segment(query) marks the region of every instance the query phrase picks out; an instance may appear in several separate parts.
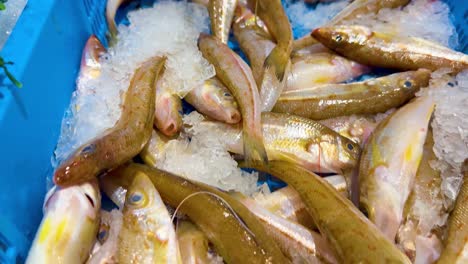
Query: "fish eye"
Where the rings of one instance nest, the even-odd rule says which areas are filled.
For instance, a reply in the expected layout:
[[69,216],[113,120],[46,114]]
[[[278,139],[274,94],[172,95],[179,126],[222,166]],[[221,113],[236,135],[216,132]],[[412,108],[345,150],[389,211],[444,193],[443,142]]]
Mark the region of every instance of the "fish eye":
[[94,144],[90,144],[86,146],[82,149],[81,153],[87,155],[85,154],[90,154],[94,152],[96,148],[96,145]]
[[347,146],[348,150],[353,150],[354,148],[354,146],[350,143],[348,143]]
[[98,233],[98,237],[97,238],[100,243],[104,243],[106,241],[109,234],[109,226],[107,224],[102,224]]
[[227,93],[224,93],[223,96],[227,97],[231,97],[231,94]]
[[341,42],[343,39],[342,35],[338,34],[333,37],[333,38],[335,42]]
[[137,205],[141,204],[144,200],[144,195],[140,192],[135,192],[131,194],[129,198],[129,203],[133,205]]
[[405,80],[407,81],[404,81],[403,86],[405,88],[411,88],[413,86],[413,82],[409,80]]
[[85,196],[93,208],[94,206],[95,208],[95,205],[94,200],[89,196],[91,195],[85,194]]

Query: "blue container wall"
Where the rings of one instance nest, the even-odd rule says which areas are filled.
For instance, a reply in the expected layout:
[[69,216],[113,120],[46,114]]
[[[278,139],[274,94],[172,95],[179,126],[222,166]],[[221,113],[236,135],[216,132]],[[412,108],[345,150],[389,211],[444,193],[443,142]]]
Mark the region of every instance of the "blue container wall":
[[[6,59],[16,62],[10,69],[24,85],[21,89],[16,88],[0,74],[0,107],[0,263],[7,263],[17,258],[21,263],[26,254],[42,216],[41,208],[46,188],[46,177],[52,174],[50,162],[60,131],[61,120],[69,102],[71,94],[75,88],[75,80],[79,67],[82,48],[90,34],[96,34],[103,42],[106,29],[103,13],[106,0],[29,0],[29,1],[14,30],[12,35],[0,53]],[[453,0],[448,2],[453,12],[461,44],[459,49],[467,54],[468,44],[467,35],[468,5],[467,0]],[[4,248],[9,249],[3,252]]]

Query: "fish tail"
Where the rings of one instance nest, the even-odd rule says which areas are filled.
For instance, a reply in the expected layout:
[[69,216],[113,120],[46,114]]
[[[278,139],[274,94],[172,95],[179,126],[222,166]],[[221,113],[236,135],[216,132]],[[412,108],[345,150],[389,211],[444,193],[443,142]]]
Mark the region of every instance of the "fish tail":
[[282,48],[281,46],[277,45],[271,52],[266,59],[264,63],[264,67],[265,71],[270,70],[268,69],[273,68],[277,79],[281,82],[283,81],[285,74],[287,66],[288,66],[289,54],[286,49]]
[[264,164],[268,164],[268,157],[264,145],[262,137],[257,137],[245,131],[244,130],[243,135],[244,160],[248,163],[246,164],[253,164],[254,161],[260,161],[264,163]]

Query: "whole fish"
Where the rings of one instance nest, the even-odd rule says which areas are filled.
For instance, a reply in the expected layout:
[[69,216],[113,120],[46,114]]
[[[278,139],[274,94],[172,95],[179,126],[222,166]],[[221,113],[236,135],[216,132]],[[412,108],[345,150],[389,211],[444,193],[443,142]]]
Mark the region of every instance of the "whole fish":
[[445,242],[445,246],[439,259],[436,263],[441,264],[446,264],[450,263],[457,264],[468,263],[468,207],[468,159],[465,159],[462,170],[463,176],[463,182],[459,191],[455,204],[455,206],[449,217],[448,224],[448,234]]
[[231,27],[232,21],[234,15],[234,11],[237,5],[238,0],[209,0],[208,8],[211,24],[211,30],[213,35],[224,44],[227,44],[229,36],[229,31]]
[[240,194],[234,195],[254,214],[255,214],[262,223],[268,233],[279,246],[285,255],[294,263],[338,263],[334,255],[334,253],[326,241],[321,235],[304,227],[299,224],[289,221],[263,208],[253,200]]
[[[410,258],[414,262],[417,258],[419,263],[434,263],[440,255],[440,249],[441,241],[439,235],[436,231],[436,227],[444,226],[446,217],[445,218],[444,197],[440,190],[442,179],[439,172],[431,168],[430,162],[437,159],[433,151],[434,141],[431,129],[429,129],[426,138],[423,149],[423,155],[414,180],[414,186],[405,205],[403,213],[403,221],[399,228],[396,239],[398,244]],[[421,258],[426,256],[426,260]]]
[[209,254],[209,243],[208,239],[202,231],[189,221],[183,220],[177,222],[176,232],[182,258],[182,264],[201,264],[210,263]]
[[112,169],[131,159],[140,152],[150,138],[153,125],[154,112],[155,106],[155,89],[154,82],[159,78],[159,74],[164,65],[165,59],[160,57],[153,57],[141,65],[136,71],[130,83],[129,87],[122,105],[122,112],[120,118],[114,126],[106,131],[100,136],[94,139],[77,149],[69,158],[61,163],[56,169],[54,176],[54,183],[60,186],[68,186],[91,180],[101,173]]
[[183,98],[199,112],[213,119],[231,124],[240,123],[241,117],[237,103],[227,88],[215,77],[214,77],[197,86]]
[[205,58],[214,65],[218,77],[223,84],[230,90],[237,102],[240,108],[242,117],[244,143],[243,145],[245,160],[250,161],[257,159],[267,162],[268,160],[266,151],[263,142],[263,138],[261,124],[261,116],[260,101],[257,87],[253,78],[252,73],[248,65],[234,52],[230,48],[213,37],[202,33],[199,38],[199,48]]
[[124,3],[129,1],[131,0],[107,0],[106,9],[106,18],[109,31],[109,41],[112,46],[117,40],[117,36],[118,32],[116,23],[115,22],[115,16],[119,7]]
[[131,184],[128,189],[123,212],[123,224],[119,235],[118,256],[118,263],[182,263],[175,232],[170,215],[158,192],[151,181],[145,173],[136,173]]
[[65,264],[83,264],[88,258],[95,240],[99,225],[99,214],[101,203],[101,199],[98,185],[95,179],[90,182],[61,189],[53,188],[47,196],[44,208],[44,215],[29,252],[26,262],[28,264],[50,263]]
[[[279,216],[290,221],[298,223],[310,229],[316,229],[316,226],[307,210],[305,205],[297,191],[295,191],[293,187],[287,186],[266,195],[256,195],[253,197],[258,204],[262,206],[262,207]],[[339,175],[322,178],[333,186],[339,193],[345,197],[349,196],[348,195],[347,185],[344,177]]]
[[[334,17],[323,26],[332,26],[341,24],[347,20],[351,20],[363,15],[370,14],[377,14],[381,9],[388,8],[397,8],[408,4],[411,0],[354,0],[342,10]],[[315,39],[309,35],[297,40],[293,43],[295,51],[314,44],[318,43],[316,39]]]
[[[355,166],[357,162],[360,149],[359,145],[347,138],[340,135],[327,127],[309,119],[291,115],[266,112],[262,114],[262,123],[265,146],[268,154],[269,160],[279,160],[288,161],[304,167],[312,171],[324,173],[340,173]],[[218,132],[222,141],[226,143],[227,149],[231,152],[238,154],[243,154],[242,145],[243,138],[240,132],[240,127],[235,127],[220,123],[205,121],[203,124]]]
[[355,114],[374,114],[387,111],[392,108],[400,106],[412,98],[419,89],[428,85],[431,74],[430,70],[422,69],[418,69],[420,70],[397,73],[387,76],[355,83],[343,84],[328,84],[295,91],[288,91],[282,94],[273,110],[274,112],[283,113],[289,113],[317,120]]
[[294,90],[306,89],[316,85],[332,83],[340,83],[357,77],[370,71],[369,67],[362,65],[330,52],[322,52],[303,56],[295,56],[292,61],[292,65],[291,70],[288,76],[285,91]]
[[263,21],[252,13],[246,6],[238,5],[235,11],[233,27],[233,33],[241,49],[248,59],[255,80],[258,87],[262,86],[261,85],[264,61],[276,45],[273,41],[271,36]]
[[[272,38],[262,20],[253,14],[249,9],[242,5],[238,5],[235,15],[234,34],[242,50],[248,57],[252,69],[253,75],[259,88],[259,93],[262,106],[262,111],[270,111],[283,90],[285,85],[285,78],[278,78],[274,70],[279,68],[275,64],[274,67],[269,66],[265,67],[267,58],[274,49],[275,45]],[[288,58],[284,63],[290,64]],[[289,66],[284,68],[289,72]]]
[[155,82],[156,87],[155,98],[155,105],[156,105],[154,117],[154,124],[161,132],[167,136],[172,136],[179,132],[182,126],[182,102],[179,96],[171,92],[171,89],[165,85],[162,78]]
[[323,27],[316,29],[312,32],[313,37],[329,48],[346,57],[360,63],[367,65],[386,68],[391,68],[403,70],[416,70],[420,68],[424,68],[432,70],[436,70],[440,68],[449,68],[454,72],[459,72],[468,68],[468,55],[461,53],[420,38],[398,36],[394,34],[373,31],[368,27],[353,25],[341,25],[343,26]]
[[138,164],[127,164],[118,169],[111,172],[106,177],[125,183],[137,173],[144,173],[149,177],[158,190],[165,202],[188,216],[205,234],[226,263],[242,263],[247,259],[252,263],[290,263],[266,233],[258,219],[244,206],[232,197],[216,189],[200,183],[195,183],[161,170]]
[[101,209],[101,227],[98,234],[98,241],[100,245],[97,251],[93,253],[86,263],[89,264],[108,264],[117,263],[117,256],[119,239],[119,234],[121,230],[122,226],[122,214],[118,209],[113,209],[110,213]]
[[[266,172],[284,181],[298,192],[314,221],[317,225],[320,232],[327,240],[334,250],[339,263],[411,263],[407,257],[395,247],[395,245],[390,241],[346,198],[341,195],[329,184],[319,176],[297,165],[283,161],[272,161],[267,165],[256,163],[251,167]],[[246,164],[239,164],[243,167]]]
[[99,77],[101,72],[100,56],[106,51],[106,49],[95,35],[91,35],[87,41],[83,50],[82,55],[80,69],[79,78],[89,78],[94,79]]
[[414,183],[414,179],[422,156],[424,142],[427,134],[429,120],[434,108],[434,102],[428,97],[420,97],[399,109],[380,123],[374,131],[362,153],[359,170],[360,196],[362,204],[366,210],[370,219],[385,235],[389,240],[394,241],[397,232],[402,219],[403,209]]

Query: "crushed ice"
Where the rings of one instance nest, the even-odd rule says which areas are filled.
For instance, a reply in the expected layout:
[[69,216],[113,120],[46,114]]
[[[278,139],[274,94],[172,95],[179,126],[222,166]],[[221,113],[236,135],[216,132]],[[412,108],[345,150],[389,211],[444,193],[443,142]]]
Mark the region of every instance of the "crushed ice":
[[213,66],[206,61],[198,50],[197,41],[200,32],[208,31],[208,14],[206,8],[196,4],[180,2],[160,2],[149,8],[139,9],[129,12],[128,17],[131,25],[119,25],[119,38],[117,44],[101,57],[101,75],[95,79],[83,76],[77,80],[77,88],[72,97],[70,106],[63,119],[60,139],[56,151],[54,165],[65,158],[78,147],[97,136],[107,129],[113,126],[120,116],[121,112],[121,96],[127,89],[135,69],[143,62],[152,56],[163,55],[168,57],[163,81],[176,93],[183,96],[194,87],[215,74]]

